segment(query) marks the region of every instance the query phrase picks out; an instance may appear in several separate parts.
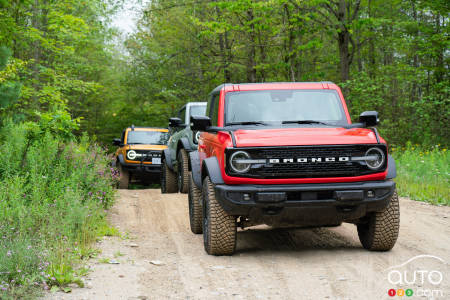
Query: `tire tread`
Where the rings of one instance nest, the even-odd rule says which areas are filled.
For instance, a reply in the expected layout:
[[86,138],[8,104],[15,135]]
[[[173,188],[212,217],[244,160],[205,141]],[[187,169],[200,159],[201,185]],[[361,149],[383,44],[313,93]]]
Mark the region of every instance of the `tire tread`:
[[202,208],[201,201],[202,195],[202,191],[195,184],[192,175],[189,171],[189,191],[188,195],[189,201],[189,213],[190,225],[191,231],[195,234],[200,234],[203,232]]
[[179,157],[178,166],[179,164],[178,172],[181,172],[181,183],[179,188],[181,193],[188,193],[189,189],[189,167],[188,162],[189,164],[187,153],[185,149],[181,149],[179,153]]
[[128,189],[129,187],[130,175],[128,171],[126,169],[125,171],[123,167],[119,162],[119,172],[120,176],[119,183],[119,189]]
[[235,252],[237,229],[235,217],[227,214],[220,205],[215,196],[214,186],[207,176],[204,181],[203,189],[204,197],[204,201],[208,201],[209,212],[209,228],[205,243],[205,249],[209,255],[231,255]]
[[161,192],[164,193],[177,193],[178,189],[177,182],[177,178],[175,173],[169,168],[167,164],[164,159],[162,167],[161,181],[165,181],[161,183]]
[[382,211],[374,213],[370,218],[368,223],[358,225],[358,234],[363,247],[372,251],[387,251],[393,248],[397,240],[399,232],[400,222],[400,212],[398,196],[396,190],[391,197],[389,205]]

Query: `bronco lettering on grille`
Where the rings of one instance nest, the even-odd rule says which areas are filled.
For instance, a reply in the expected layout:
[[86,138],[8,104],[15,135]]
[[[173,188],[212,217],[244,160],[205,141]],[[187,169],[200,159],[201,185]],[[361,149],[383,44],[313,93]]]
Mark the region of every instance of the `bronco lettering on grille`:
[[350,161],[350,157],[345,156],[343,157],[317,157],[305,158],[301,158],[293,159],[295,158],[275,159],[269,159],[270,164],[271,163],[280,163],[280,161],[283,163],[305,163],[312,162],[310,163],[330,162],[346,162]]

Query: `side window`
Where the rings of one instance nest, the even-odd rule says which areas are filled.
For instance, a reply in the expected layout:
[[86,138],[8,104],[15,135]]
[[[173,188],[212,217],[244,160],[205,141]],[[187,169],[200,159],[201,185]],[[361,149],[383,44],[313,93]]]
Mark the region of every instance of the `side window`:
[[205,115],[210,117],[211,119],[211,108],[213,104],[213,97],[212,95],[209,101],[207,99],[207,104],[206,111]]
[[217,126],[218,124],[218,116],[219,104],[219,100],[220,94],[218,93],[212,96],[211,102],[211,106],[209,109],[209,115],[211,119],[211,122],[212,126]]
[[178,117],[184,122],[182,123],[186,123],[186,107],[183,107],[179,112],[179,113]]

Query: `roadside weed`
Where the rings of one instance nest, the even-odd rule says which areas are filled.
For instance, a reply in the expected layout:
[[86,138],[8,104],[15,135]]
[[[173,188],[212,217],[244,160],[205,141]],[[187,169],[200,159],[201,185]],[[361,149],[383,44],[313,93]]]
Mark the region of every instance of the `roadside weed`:
[[110,261],[110,259],[108,258],[100,258],[98,261],[98,263],[104,264],[108,264]]
[[100,223],[97,229],[100,236],[113,236],[120,237],[121,235],[121,234],[117,228],[109,225],[106,221],[101,223]]
[[17,298],[22,299],[24,295],[33,295],[42,288],[49,289],[53,286],[59,286],[63,289],[70,283],[82,284],[77,271],[83,260],[96,255],[91,245],[100,234],[113,235],[118,233],[107,224],[105,210],[113,204],[115,193],[116,171],[110,168],[108,159],[104,150],[97,146],[91,146],[88,137],[83,137],[78,141],[69,142],[48,133],[41,133],[36,137],[35,126],[31,131],[27,124],[5,125],[0,136],[0,299]]
[[114,254],[115,259],[116,258],[126,255],[122,253],[118,250],[118,252],[117,250]]
[[392,147],[391,151],[396,160],[397,168],[397,177],[396,181],[398,191],[400,196],[410,197],[410,199],[428,202],[433,204],[450,205],[450,156],[449,151],[445,148],[441,148],[440,145],[435,145],[430,150],[416,145],[409,144],[405,147],[400,148]]

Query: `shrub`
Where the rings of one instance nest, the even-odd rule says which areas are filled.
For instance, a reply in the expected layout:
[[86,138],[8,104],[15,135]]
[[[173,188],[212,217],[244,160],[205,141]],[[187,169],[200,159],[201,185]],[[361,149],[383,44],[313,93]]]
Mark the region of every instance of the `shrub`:
[[64,285],[71,282],[81,283],[77,277],[74,263],[90,254],[89,245],[106,225],[104,210],[112,205],[114,198],[114,185],[117,179],[117,172],[109,167],[109,161],[104,150],[95,145],[91,145],[89,139],[84,136],[78,141],[68,141],[67,130],[60,137],[55,131],[38,128],[32,123],[17,125],[9,124],[1,130],[0,163],[0,299],[5,298],[7,294],[17,296],[24,292],[28,293],[35,288],[46,288],[50,285]]

